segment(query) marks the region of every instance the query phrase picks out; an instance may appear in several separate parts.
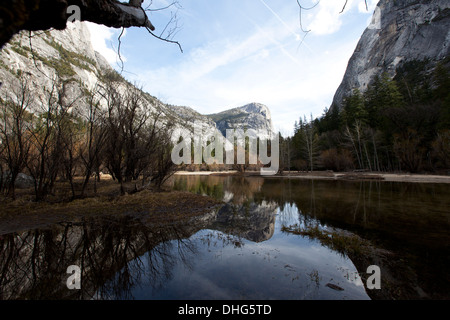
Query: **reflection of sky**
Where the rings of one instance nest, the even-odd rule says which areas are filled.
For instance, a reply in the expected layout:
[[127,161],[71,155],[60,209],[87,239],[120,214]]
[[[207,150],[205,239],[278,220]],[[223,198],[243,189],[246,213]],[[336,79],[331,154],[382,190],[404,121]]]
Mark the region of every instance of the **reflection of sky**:
[[[298,212],[295,206],[286,206],[283,211],[278,210],[274,236],[270,239],[259,244],[212,230],[203,230],[192,236],[191,240],[197,249],[197,253],[188,255],[189,267],[179,261],[173,268],[172,277],[159,289],[153,290],[145,285],[133,292],[136,299],[322,299],[368,299],[360,279],[353,264],[350,260],[310,239],[295,235],[281,232],[281,226],[298,223],[299,219]],[[326,286],[327,282],[343,287],[344,291],[336,291]],[[241,246],[234,246],[235,241],[241,241]],[[176,244],[172,254],[176,255]]]

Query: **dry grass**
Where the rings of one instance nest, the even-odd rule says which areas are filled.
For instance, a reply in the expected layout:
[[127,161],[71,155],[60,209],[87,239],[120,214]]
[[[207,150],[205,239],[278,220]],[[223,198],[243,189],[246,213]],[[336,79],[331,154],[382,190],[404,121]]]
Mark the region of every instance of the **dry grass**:
[[[93,193],[92,187],[83,199],[70,200],[70,186],[62,183],[58,186],[56,194],[49,197],[46,201],[40,202],[33,201],[33,190],[19,190],[16,200],[4,198],[0,200],[0,234],[16,231],[20,229],[37,227],[57,223],[63,221],[76,221],[84,218],[108,215],[133,214],[138,214],[155,223],[170,223],[187,219],[210,212],[222,204],[213,198],[186,192],[164,190],[159,192],[148,190],[121,196],[118,184],[105,179],[97,187],[97,193]],[[134,190],[134,186],[128,185],[126,190]]]

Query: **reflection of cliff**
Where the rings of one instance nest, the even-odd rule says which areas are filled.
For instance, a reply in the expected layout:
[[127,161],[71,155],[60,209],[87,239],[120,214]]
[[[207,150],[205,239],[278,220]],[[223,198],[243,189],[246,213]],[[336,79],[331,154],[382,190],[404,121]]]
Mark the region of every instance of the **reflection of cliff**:
[[[235,205],[230,203],[218,210],[178,223],[155,224],[146,220],[144,215],[136,215],[110,216],[73,223],[62,223],[46,228],[4,235],[0,236],[0,300],[9,299],[93,299],[121,298],[128,299],[134,285],[143,279],[154,287],[158,287],[172,277],[172,271],[176,263],[190,264],[190,259],[196,249],[188,239],[198,231],[205,228],[214,229],[256,242],[267,240],[273,235],[275,220],[276,205],[267,203],[246,205]],[[82,290],[69,290],[66,285],[66,281],[69,276],[66,272],[69,265],[78,265],[82,270]]]
[[254,242],[261,242],[269,239],[273,236],[275,225],[275,216],[278,206],[274,203],[270,203],[264,202],[258,205],[253,202],[245,205],[237,205],[230,203],[227,204],[220,209],[215,219],[210,225],[210,229],[215,229],[225,233],[239,236]]

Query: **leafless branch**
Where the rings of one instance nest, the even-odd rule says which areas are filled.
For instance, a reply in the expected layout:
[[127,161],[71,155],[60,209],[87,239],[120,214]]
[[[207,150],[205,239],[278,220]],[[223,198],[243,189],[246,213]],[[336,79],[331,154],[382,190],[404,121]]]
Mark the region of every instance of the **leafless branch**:
[[124,68],[124,64],[123,60],[121,56],[120,50],[121,46],[121,38],[123,35],[125,28],[122,28],[121,32],[118,38],[118,51],[117,49],[119,59],[121,64],[121,69],[120,73],[122,73]]
[[160,11],[165,10],[173,6],[174,6],[178,9],[182,8],[178,1],[174,1],[168,5],[164,7],[152,9],[150,9],[151,5],[152,7],[153,1],[150,1],[150,3],[145,10],[146,11],[154,12],[155,11]]
[[[347,5],[348,1],[349,0],[346,0],[344,5],[341,11],[340,10],[340,14],[343,13],[343,12],[345,9]],[[367,9],[368,11],[368,7],[367,0],[365,0],[366,11]]]
[[302,4],[301,6],[300,0],[297,0],[297,3],[299,7],[299,19],[301,31],[307,34],[308,33],[312,30],[306,30],[303,28],[302,17],[302,10],[310,10],[316,7],[320,2],[320,0],[316,1],[318,2],[313,5],[314,6],[308,7],[304,7]]
[[181,52],[182,54],[183,52],[183,50],[181,44],[177,41],[172,40],[165,38],[163,38],[153,33],[151,30],[147,28],[148,32],[153,36],[158,39],[169,43],[177,44]]

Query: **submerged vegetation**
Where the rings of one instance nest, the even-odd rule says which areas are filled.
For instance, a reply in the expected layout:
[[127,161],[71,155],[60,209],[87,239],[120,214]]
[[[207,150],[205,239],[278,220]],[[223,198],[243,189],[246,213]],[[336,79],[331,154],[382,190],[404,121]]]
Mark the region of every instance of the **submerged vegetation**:
[[355,255],[368,254],[372,248],[371,243],[355,234],[347,232],[322,228],[318,225],[309,226],[302,228],[296,225],[292,226],[283,226],[282,231],[319,240],[321,244],[346,256],[351,256]]

